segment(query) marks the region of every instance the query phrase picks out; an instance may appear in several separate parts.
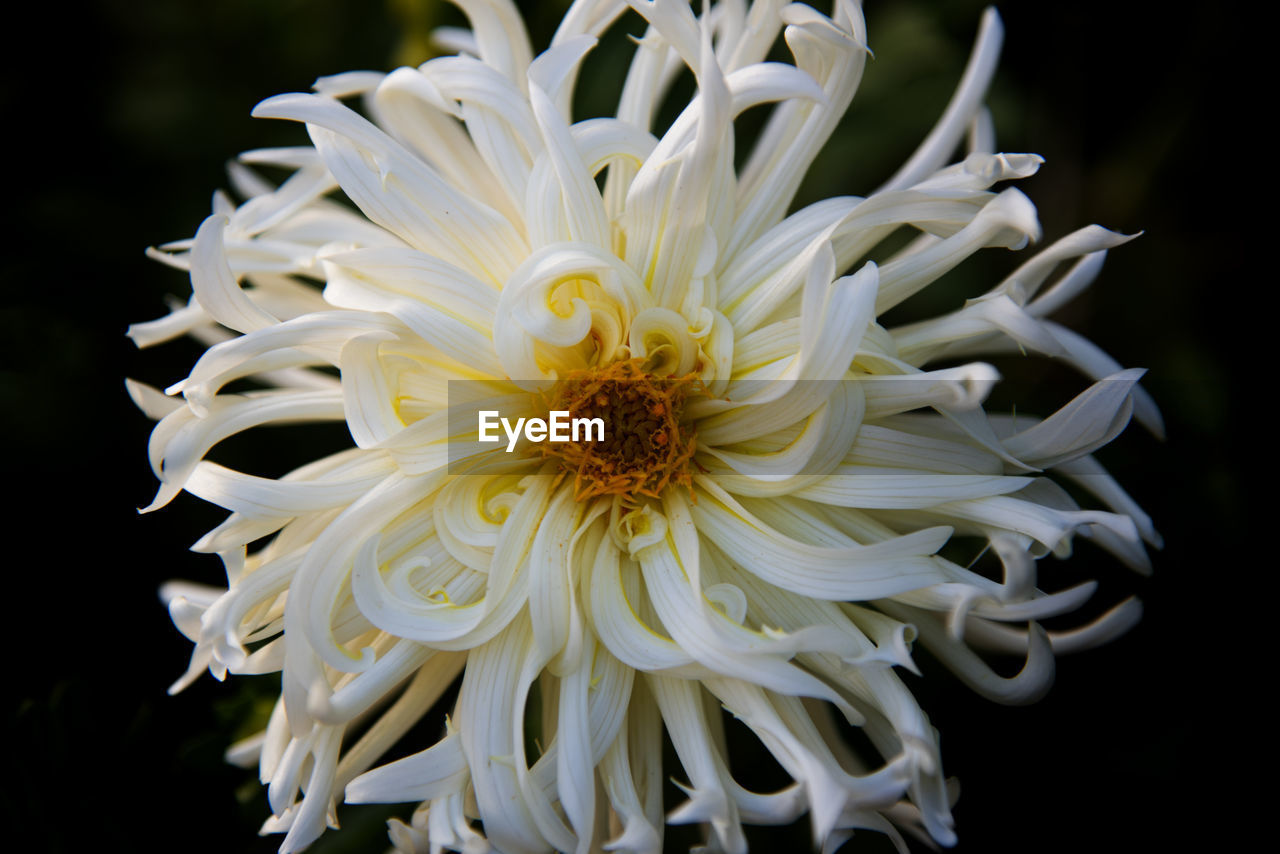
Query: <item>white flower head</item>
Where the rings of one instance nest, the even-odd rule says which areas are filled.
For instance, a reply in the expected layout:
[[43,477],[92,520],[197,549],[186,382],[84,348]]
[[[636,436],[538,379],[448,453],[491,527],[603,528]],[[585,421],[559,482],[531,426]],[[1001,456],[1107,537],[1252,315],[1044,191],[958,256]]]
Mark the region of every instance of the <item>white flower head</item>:
[[[786,824],[808,814],[815,840],[831,851],[860,828],[955,842],[938,735],[900,677],[920,644],[980,694],[1008,704],[1033,701],[1050,686],[1054,655],[1104,642],[1131,626],[1141,609],[1130,599],[1073,631],[1046,632],[1037,621],[1076,610],[1095,584],[1041,591],[1036,563],[1086,536],[1140,571],[1157,536],[1148,518],[1090,455],[1136,418],[1159,433],[1159,414],[1131,371],[1047,316],[1094,281],[1107,250],[1129,239],[1092,225],[1051,244],[962,308],[932,320],[890,328],[877,320],[983,248],[1021,249],[1041,236],[1034,206],[1019,190],[991,188],[1036,172],[1039,156],[997,153],[983,97],[994,72],[1002,25],[988,10],[962,82],[941,119],[906,165],[868,197],[835,197],[788,214],[803,176],[850,103],[869,57],[861,9],[854,0],[836,0],[829,15],[807,5],[726,0],[699,11],[681,0],[578,0],[537,57],[509,0],[457,0],[473,27],[443,35],[456,54],[386,74],[346,73],[259,104],[254,115],[305,123],[312,147],[248,151],[230,171],[240,204],[221,194],[195,236],[152,253],[191,274],[193,297],[166,317],[130,329],[141,347],[189,334],[210,346],[187,377],[165,393],[131,382],[136,403],[158,420],[149,449],[162,507],[184,489],[231,512],[195,546],[224,560],[226,589],[174,583],[164,590],[175,623],[197,646],[177,691],[200,675],[281,673],[282,693],[264,733],[231,748],[233,761],[258,765],[284,851],[300,851],[326,831],[339,802],[415,803],[412,821],[390,823],[398,851],[660,851],[665,823],[702,823],[711,850],[746,851],[744,824]],[[353,446],[272,480],[204,459],[223,438],[263,425],[344,422]],[[982,408],[997,372],[976,356],[1020,352],[1062,360],[1097,382],[1048,418],[995,415]],[[450,416],[462,387],[516,421],[563,410],[612,422],[609,438],[506,450]],[[583,59],[629,6],[646,21],[614,117],[574,122],[568,107]],[[749,792],[732,777],[721,707],[745,724],[794,781],[780,791]],[[462,684],[441,740],[394,763],[380,760],[458,679]],[[735,166],[734,118],[758,104],[773,112],[739,171]],[[692,73],[697,93],[661,137],[653,131],[656,111],[680,74]],[[938,554],[949,541],[978,543],[998,572],[964,567]],[[878,266],[866,256],[900,228],[916,237]],[[982,657],[993,652],[1026,657],[1016,677],[999,677]],[[664,816],[663,783],[677,777],[688,799]],[[875,752],[855,752],[840,730],[859,726]],[[259,164],[293,172],[277,187],[253,170]],[[1104,509],[1081,507],[1061,483],[1070,482]],[[681,767],[662,767],[664,730]],[[765,61],[779,43],[792,61]]]

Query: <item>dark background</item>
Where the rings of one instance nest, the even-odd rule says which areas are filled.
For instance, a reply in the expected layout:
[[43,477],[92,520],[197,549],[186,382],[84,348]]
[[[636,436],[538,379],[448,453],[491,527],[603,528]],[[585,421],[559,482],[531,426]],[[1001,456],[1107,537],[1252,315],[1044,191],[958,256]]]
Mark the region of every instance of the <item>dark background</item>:
[[[253,835],[268,810],[251,774],[221,764],[227,739],[270,686],[243,689],[205,677],[185,694],[169,699],[164,688],[184,670],[189,644],[174,631],[154,591],[169,577],[219,582],[218,561],[185,551],[221,514],[186,495],[159,514],[136,516],[155,488],[144,457],[149,425],[123,394],[126,374],[163,386],[183,376],[198,350],[181,342],[139,354],[123,335],[127,324],[162,315],[164,294],[188,294],[183,276],[143,258],[144,246],[192,235],[224,177],[225,159],[244,149],[304,141],[298,126],[250,120],[250,107],[272,93],[305,90],[317,75],[419,61],[431,10],[406,2],[364,4],[334,0],[196,3],[102,1],[34,8],[37,24],[10,30],[3,78],[7,250],[0,254],[0,379],[8,495],[4,602],[7,630],[5,828],[35,831],[38,850],[274,851],[281,838]],[[1100,577],[1107,602],[1136,591],[1148,608],[1137,630],[1103,650],[1061,659],[1055,690],[1037,706],[1010,710],[976,698],[936,666],[911,685],[942,734],[943,761],[965,792],[955,810],[962,852],[1151,849],[1235,837],[1254,821],[1239,799],[1252,783],[1226,761],[1272,742],[1253,674],[1270,668],[1249,641],[1272,562],[1255,546],[1246,483],[1245,384],[1262,375],[1241,343],[1264,287],[1272,284],[1246,262],[1248,249],[1265,239],[1248,203],[1270,158],[1255,145],[1246,108],[1270,83],[1246,69],[1248,22],[1223,3],[1200,8],[1194,20],[1146,3],[1002,4],[1008,38],[992,98],[1001,150],[1039,152],[1047,161],[1039,175],[1018,185],[1037,203],[1048,241],[1090,221],[1144,237],[1111,253],[1100,281],[1061,316],[1128,366],[1143,366],[1168,424],[1168,441],[1156,442],[1135,425],[1101,456],[1154,518],[1167,541],[1151,579],[1137,579],[1112,560],[1084,547],[1055,579]],[[806,199],[872,190],[913,149],[944,105],[967,56],[982,4],[958,1],[868,4],[873,62],[847,121],[801,195]],[[343,813],[345,833],[327,835],[313,851],[381,851],[383,812]],[[974,293],[1021,260],[992,249],[940,291],[943,303]],[[605,59],[583,84],[583,106],[604,111],[591,89],[616,92],[622,70]],[[805,849],[804,825],[753,837],[759,851]],[[545,46],[563,3],[544,3],[528,16],[536,47]],[[266,438],[268,454],[288,455],[287,443]]]

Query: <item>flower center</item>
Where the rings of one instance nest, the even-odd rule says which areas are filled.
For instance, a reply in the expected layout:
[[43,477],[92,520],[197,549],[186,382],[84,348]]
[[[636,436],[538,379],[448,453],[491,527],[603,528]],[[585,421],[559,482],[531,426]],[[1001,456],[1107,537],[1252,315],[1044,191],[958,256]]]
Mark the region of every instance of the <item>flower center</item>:
[[575,498],[580,501],[603,495],[619,495],[659,497],[663,489],[673,484],[691,488],[690,464],[696,448],[695,429],[680,419],[686,398],[703,390],[699,377],[692,373],[682,377],[660,377],[646,372],[640,357],[602,367],[570,372],[557,385],[549,398],[550,410],[567,410],[572,418],[600,418],[604,424],[604,441],[585,440],[542,444],[543,457],[558,457],[564,472],[575,475]]

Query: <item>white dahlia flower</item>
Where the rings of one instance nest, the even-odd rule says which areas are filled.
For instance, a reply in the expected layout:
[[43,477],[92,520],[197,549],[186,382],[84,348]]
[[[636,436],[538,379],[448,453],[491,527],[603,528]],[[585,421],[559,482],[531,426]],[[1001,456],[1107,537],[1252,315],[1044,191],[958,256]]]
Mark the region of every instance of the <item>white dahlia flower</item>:
[[[149,447],[162,507],[183,489],[231,512],[194,547],[225,562],[226,589],[174,582],[164,590],[175,624],[196,646],[181,688],[200,675],[281,673],[281,694],[264,732],[230,749],[232,761],[257,764],[285,851],[300,851],[336,823],[337,802],[415,803],[411,820],[389,826],[398,851],[660,851],[665,823],[702,823],[712,850],[746,851],[743,824],[787,824],[808,813],[814,838],[830,852],[858,828],[955,842],[938,734],[901,679],[918,644],[979,693],[1004,704],[1033,701],[1050,685],[1055,655],[1106,641],[1136,621],[1140,606],[1128,600],[1072,631],[1046,632],[1037,621],[1078,609],[1096,585],[1040,590],[1036,563],[1085,536],[1139,570],[1157,536],[1148,518],[1090,455],[1135,417],[1158,433],[1160,416],[1131,371],[1047,317],[1093,281],[1108,249],[1128,239],[1092,225],[1053,243],[953,313],[901,327],[877,320],[986,246],[1019,249],[1040,237],[1035,208],[1019,190],[992,187],[1036,172],[1039,156],[996,153],[984,97],[1002,38],[997,14],[987,12],[966,72],[944,115],[908,162],[872,195],[832,198],[788,214],[801,179],[851,101],[870,53],[855,0],[836,0],[829,16],[808,5],[724,0],[699,13],[681,0],[578,0],[538,57],[509,0],[457,0],[474,28],[441,36],[457,54],[389,73],[346,73],[259,104],[255,116],[304,122],[313,146],[246,152],[230,170],[239,205],[221,193],[195,236],[152,253],[191,274],[191,300],[129,334],[142,347],[190,334],[209,347],[186,378],[164,392],[131,382],[135,402],[158,421]],[[352,446],[273,480],[204,459],[226,437],[265,424],[343,422]],[[1063,360],[1097,382],[1047,418],[984,412],[996,370],[972,357],[1021,351]],[[531,418],[557,406],[613,424],[603,441],[480,445],[477,422],[450,418],[450,381],[464,381],[506,416]],[[645,21],[614,117],[573,122],[568,107],[582,60],[629,5]],[[780,791],[750,792],[731,776],[722,708],[745,724],[794,781]],[[440,741],[394,762],[378,762],[458,679],[461,687]],[[775,106],[741,170],[735,167],[734,117],[761,103]],[[657,107],[687,71],[697,93],[661,137],[653,133]],[[967,568],[938,555],[949,540],[996,558]],[[916,237],[877,266],[867,254],[901,227]],[[983,655],[1024,655],[1016,677],[997,676]],[[664,816],[663,780],[677,777],[688,799]],[[252,169],[259,164],[293,171],[278,187]],[[866,734],[864,753],[844,742],[849,726]],[[680,767],[662,767],[664,731]]]

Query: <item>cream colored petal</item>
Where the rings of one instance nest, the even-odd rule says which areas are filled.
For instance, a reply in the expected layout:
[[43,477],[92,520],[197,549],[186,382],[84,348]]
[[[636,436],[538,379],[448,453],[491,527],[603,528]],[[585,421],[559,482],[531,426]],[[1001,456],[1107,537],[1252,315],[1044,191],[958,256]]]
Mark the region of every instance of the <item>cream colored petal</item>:
[[912,622],[920,633],[920,641],[967,685],[986,698],[1008,705],[1021,705],[1031,703],[1042,697],[1051,687],[1055,672],[1055,664],[1047,633],[1033,622],[1026,661],[1022,670],[1015,676],[1006,678],[998,675],[969,648],[950,636],[938,620],[924,612],[894,603],[880,602],[877,606],[896,618]]
[[698,477],[699,501],[691,509],[697,528],[735,562],[776,586],[821,599],[872,599],[936,583],[947,578],[940,566],[929,557],[950,536],[949,528],[933,528],[877,544],[823,547],[797,541],[763,524],[727,494],[704,479]]
[[194,298],[214,320],[238,332],[248,332],[270,326],[278,321],[275,317],[258,306],[241,290],[227,263],[224,245],[224,233],[228,222],[225,217],[215,214],[204,221],[198,230],[191,254],[192,285]]
[[297,120],[308,123],[319,151],[344,190],[370,218],[414,246],[493,281],[502,282],[524,252],[524,241],[507,220],[486,206],[464,196],[448,184],[427,165],[366,120],[336,102],[316,96],[298,94],[273,97],[255,108],[254,116]]
[[638,567],[633,564],[626,568],[626,576],[622,575],[622,553],[609,537],[600,544],[593,562],[588,585],[590,615],[593,629],[607,649],[622,662],[640,671],[673,671],[691,666],[694,660],[688,652],[668,638],[656,633],[652,627],[645,625],[638,615],[634,604],[640,595]]
[[169,389],[170,393],[182,392],[196,414],[205,415],[215,395],[227,384],[235,380],[277,370],[283,367],[310,364],[337,365],[343,344],[357,336],[370,333],[395,333],[397,325],[365,312],[332,311],[312,313],[225,341],[210,348],[200,358],[187,378]]
[[474,34],[479,57],[488,65],[500,71],[511,80],[521,82],[532,59],[532,49],[520,12],[510,0],[450,0],[466,13]]
[[867,54],[865,26],[859,8],[853,4],[837,4],[835,16],[830,20],[810,7],[794,3],[782,9],[782,18],[787,24],[784,36],[798,66],[821,84],[824,98],[820,103],[789,100],[776,108],[742,172],[732,235],[726,242],[722,257],[731,258],[782,219],[811,162],[828,138],[848,106],[860,82]]
[[1035,209],[1027,197],[1016,189],[1008,189],[996,196],[963,228],[950,237],[909,256],[886,263],[882,268],[880,291],[876,303],[877,316],[914,294],[954,267],[978,249],[989,246],[1020,248],[1040,237],[1040,228]]
[[217,400],[206,418],[187,417],[184,410],[178,410],[166,417],[153,433],[149,450],[154,470],[162,483],[155,499],[143,512],[148,512],[165,505],[181,490],[199,462],[212,447],[227,437],[259,425],[331,420],[341,420],[343,416],[340,395],[327,392],[265,392],[242,396],[225,396]]
[[512,764],[517,748],[516,735],[521,725],[514,717],[517,700],[516,692],[523,663],[534,654],[531,628],[526,615],[514,620],[492,640],[470,652],[458,702],[456,719],[471,776],[475,799],[485,823],[485,834],[492,845],[510,854],[541,854],[548,846],[531,817]]
[[716,835],[716,840],[728,854],[746,854],[747,847],[736,802],[726,791],[722,767],[714,755],[706,723],[700,687],[695,683],[650,674],[646,681],[659,705],[666,727],[681,763],[692,784],[692,790],[685,790],[691,799],[667,817],[670,824],[708,821]]
[[353,780],[346,788],[347,803],[376,803],[405,802],[427,800],[453,790],[460,778],[469,773],[460,735],[453,729],[439,742],[430,748],[379,768]]
[[518,80],[509,79],[496,69],[469,57],[437,57],[418,69],[448,102],[459,102],[461,115],[469,135],[482,159],[518,209],[523,207],[531,167],[541,149],[540,135],[526,96],[521,87],[525,85],[524,72]]
[[553,99],[564,77],[575,71],[584,54],[595,45],[595,38],[580,36],[558,45],[538,58],[530,69],[530,103],[541,134],[545,152],[558,179],[570,240],[588,243],[606,250],[611,246],[609,227],[602,198],[575,142],[568,123],[555,106]]
[[[345,749],[337,770],[336,788],[348,791],[348,802],[352,802],[348,786],[409,731],[450,686],[456,677],[460,675],[465,664],[465,656],[445,653],[431,656],[413,675],[405,689],[390,707],[383,711],[355,743]],[[465,782],[455,779],[458,792],[465,787]]]
[[416,69],[401,68],[386,76],[375,89],[372,106],[377,123],[441,174],[446,175],[463,191],[505,215],[518,229],[521,225],[519,201],[510,197],[478,152],[472,139],[455,120],[456,106],[446,98],[426,76]]
[[1130,369],[1100,380],[1051,416],[1004,439],[1003,443],[1010,453],[1027,464],[1047,468],[1081,457],[1108,443],[1123,431],[1133,411],[1131,391],[1145,370]]

